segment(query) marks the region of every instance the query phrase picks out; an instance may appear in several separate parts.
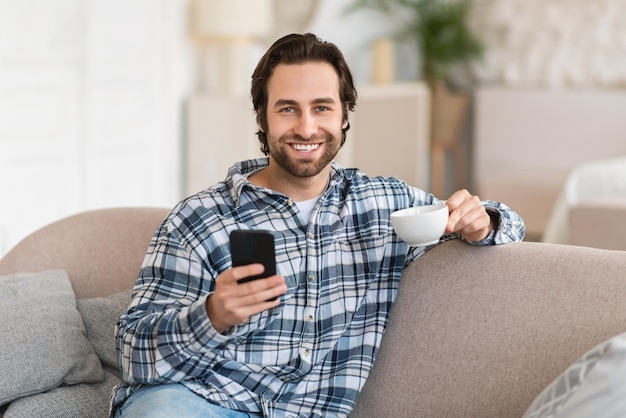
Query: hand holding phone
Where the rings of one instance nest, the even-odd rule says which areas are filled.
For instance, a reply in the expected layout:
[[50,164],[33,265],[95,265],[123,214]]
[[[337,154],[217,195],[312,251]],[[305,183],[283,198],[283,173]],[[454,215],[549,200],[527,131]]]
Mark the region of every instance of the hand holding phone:
[[[230,244],[232,263],[233,267],[243,266],[258,263],[264,265],[264,273],[240,279],[235,282],[235,278],[230,268],[221,273],[216,282],[215,292],[207,298],[206,307],[208,316],[216,330],[221,333],[230,327],[243,323],[252,315],[269,307],[261,301],[246,297],[250,292],[259,291],[272,294],[276,294],[275,287],[280,284],[278,280],[274,280],[266,286],[251,286],[247,289],[235,288],[241,283],[276,275],[276,268],[274,244],[274,236],[270,231],[248,230],[235,230],[230,233]],[[266,302],[273,301],[275,307],[278,297],[270,297]],[[242,271],[257,272],[257,268],[242,269]],[[226,275],[225,281],[219,280],[221,275]]]
[[265,271],[261,274],[245,278],[238,281],[238,283],[243,283],[254,280],[271,276],[276,274],[276,264],[275,257],[274,236],[271,231],[259,230],[233,230],[230,234],[230,246],[232,262],[233,267],[258,263],[263,264]]

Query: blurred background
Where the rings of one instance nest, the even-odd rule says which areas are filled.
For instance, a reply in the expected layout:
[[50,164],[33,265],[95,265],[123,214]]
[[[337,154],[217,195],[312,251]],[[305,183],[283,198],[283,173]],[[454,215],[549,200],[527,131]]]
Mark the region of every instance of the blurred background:
[[224,178],[227,168],[236,161],[259,155],[249,91],[250,75],[256,63],[274,39],[291,32],[311,32],[339,46],[354,72],[360,96],[347,143],[337,159],[342,165],[359,167],[370,174],[393,175],[444,198],[457,188],[466,188],[483,198],[506,202],[526,219],[530,240],[541,240],[551,226],[554,209],[573,170],[582,165],[626,156],[626,2],[617,0],[478,0],[453,8],[444,0],[387,1],[327,0],[0,0],[0,256],[26,235],[45,224],[83,210],[117,206],[172,206],[185,197]]

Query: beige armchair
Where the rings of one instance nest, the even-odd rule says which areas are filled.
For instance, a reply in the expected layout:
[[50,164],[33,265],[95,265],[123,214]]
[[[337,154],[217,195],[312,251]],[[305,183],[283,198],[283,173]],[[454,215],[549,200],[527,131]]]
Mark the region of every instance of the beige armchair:
[[621,157],[589,162],[576,167],[570,174],[556,202],[542,238],[542,242],[588,246],[607,249],[626,249],[626,238],[623,215],[626,211],[626,157]]

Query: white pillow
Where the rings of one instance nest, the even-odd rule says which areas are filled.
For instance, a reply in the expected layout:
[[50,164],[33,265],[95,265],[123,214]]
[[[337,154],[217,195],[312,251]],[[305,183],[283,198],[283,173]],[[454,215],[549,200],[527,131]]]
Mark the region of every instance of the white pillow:
[[565,371],[543,391],[533,402],[522,418],[587,418],[591,417],[614,418],[621,418],[626,417],[626,333],[614,337],[597,346],[588,352]]
[[66,272],[58,269],[40,273],[22,273],[0,277],[0,406],[22,397],[46,391],[64,384],[74,384],[88,382],[98,382],[104,380],[104,373],[100,361],[88,340],[81,316],[76,307],[75,296]]

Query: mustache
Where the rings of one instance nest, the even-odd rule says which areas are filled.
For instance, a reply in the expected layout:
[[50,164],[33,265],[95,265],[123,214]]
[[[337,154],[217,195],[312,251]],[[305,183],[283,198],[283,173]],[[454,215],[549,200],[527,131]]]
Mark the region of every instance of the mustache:
[[290,140],[300,142],[316,142],[321,140],[326,141],[330,140],[333,137],[328,133],[321,134],[323,135],[314,134],[308,138],[304,138],[303,136],[296,134],[286,134],[281,136],[280,139],[284,141]]

